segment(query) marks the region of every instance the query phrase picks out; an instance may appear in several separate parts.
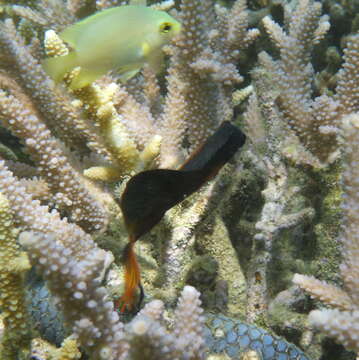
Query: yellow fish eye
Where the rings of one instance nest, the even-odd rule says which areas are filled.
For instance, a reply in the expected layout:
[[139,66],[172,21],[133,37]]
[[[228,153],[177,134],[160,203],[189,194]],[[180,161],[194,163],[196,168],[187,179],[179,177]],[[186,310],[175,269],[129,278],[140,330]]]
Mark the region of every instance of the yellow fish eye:
[[160,27],[160,32],[163,33],[169,33],[167,32],[171,31],[172,27],[172,24],[168,22],[165,22],[161,24]]

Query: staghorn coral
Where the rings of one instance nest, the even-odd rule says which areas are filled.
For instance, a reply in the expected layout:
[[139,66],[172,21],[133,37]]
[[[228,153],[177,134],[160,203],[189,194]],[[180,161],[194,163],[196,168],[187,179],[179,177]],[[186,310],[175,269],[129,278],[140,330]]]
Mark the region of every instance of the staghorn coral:
[[309,316],[309,320],[311,324],[330,336],[335,338],[349,349],[359,352],[357,321],[358,313],[358,250],[357,227],[358,214],[357,207],[357,185],[355,181],[358,169],[356,162],[355,152],[358,142],[359,118],[358,114],[352,114],[344,117],[343,122],[343,137],[346,142],[346,160],[349,166],[344,175],[344,188],[345,194],[343,208],[345,215],[345,226],[342,231],[341,242],[343,245],[344,261],[341,267],[341,273],[344,284],[344,290],[337,287],[309,276],[297,274],[293,277],[293,282],[301,287],[314,297],[334,308],[333,310],[325,309],[312,311]]
[[[60,275],[50,288],[63,303],[64,315],[82,345],[92,357],[109,356],[119,358],[125,354],[126,346],[121,339],[121,327],[111,301],[101,289],[99,280],[112,261],[112,255],[98,248],[89,233],[98,230],[105,231],[109,217],[115,217],[119,222],[118,209],[105,185],[96,186],[81,175],[97,180],[114,181],[150,166],[177,166],[182,157],[173,157],[163,144],[162,139],[171,144],[174,154],[184,154],[194,148],[225,119],[230,116],[233,82],[241,80],[234,65],[237,54],[229,55],[236,45],[246,47],[258,34],[257,29],[236,44],[236,34],[246,35],[247,17],[243,0],[230,13],[223,8],[215,17],[211,1],[206,2],[205,10],[213,14],[212,21],[206,28],[202,22],[203,14],[199,11],[190,12],[194,7],[191,1],[181,3],[180,16],[186,28],[177,42],[168,49],[171,55],[167,94],[162,94],[154,76],[147,68],[140,77],[124,87],[116,83],[116,75],[110,75],[83,89],[73,92],[68,91],[65,85],[56,86],[45,74],[40,64],[40,47],[35,41],[28,43],[15,22],[8,18],[0,26],[0,47],[6,55],[1,65],[5,71],[1,73],[0,122],[22,141],[35,166],[27,172],[25,166],[1,161],[1,192],[7,196],[16,215],[16,224],[22,229],[40,232],[32,241],[22,236],[22,242],[28,244],[30,252],[41,254],[38,266],[50,283]],[[170,239],[156,259],[167,276],[161,285],[168,288],[167,298],[173,301],[186,276],[187,267],[194,241],[193,233],[211,197],[212,185],[186,203],[169,213],[165,221]],[[59,0],[31,9],[13,6],[11,10],[36,24],[36,31],[52,28],[57,31],[66,26],[64,22],[48,18],[57,13]],[[59,41],[54,32],[46,32],[44,47],[49,55],[60,56],[66,52],[65,45]],[[205,52],[199,57],[193,52],[191,40],[197,37],[208,44]],[[208,30],[221,26],[227,43],[219,48],[222,38],[209,38]],[[188,58],[180,58],[187,51],[192,52],[193,69],[183,78]],[[76,274],[82,278],[78,289],[74,291],[75,284],[64,279],[69,272],[72,277]],[[171,125],[178,120],[184,130],[181,134],[172,131]],[[188,339],[176,345],[178,356],[189,343]],[[220,77],[215,74],[221,61],[228,63]],[[185,94],[176,94],[176,86],[181,81],[185,87]],[[187,324],[179,321],[178,335],[185,334]],[[38,180],[42,190],[34,193],[31,184]],[[212,56],[210,67],[201,61]],[[192,351],[203,355],[203,345]],[[227,115],[223,116],[220,110],[225,103]],[[201,122],[212,124],[204,131]],[[196,116],[194,109],[202,116],[193,123]],[[122,226],[120,239],[126,236]],[[74,21],[74,11],[67,21]],[[219,109],[211,115],[214,104]],[[17,179],[7,166],[16,171]],[[222,50],[228,54],[218,57]],[[208,89],[213,96],[209,102]],[[75,11],[78,6],[66,7]],[[180,108],[188,108],[184,114]],[[85,312],[77,312],[81,306]],[[94,312],[94,303],[99,313]],[[109,321],[113,325],[107,329]]]
[[[146,68],[143,74],[144,83],[140,80],[136,86],[135,95],[143,89],[142,96],[135,96],[129,93],[130,85],[125,88],[114,83],[116,77],[105,79],[74,93],[70,93],[60,86],[55,86],[45,75],[32,49],[16,31],[14,24],[9,19],[1,24],[1,45],[6,53],[7,61],[16,64],[15,70],[2,78],[2,123],[16,135],[26,139],[25,146],[35,162],[43,162],[35,173],[54,196],[44,195],[41,199],[57,209],[88,231],[104,229],[107,219],[102,199],[106,198],[106,205],[116,207],[109,196],[81,177],[80,173],[83,169],[85,176],[93,179],[111,181],[122,179],[124,176],[156,164],[156,156],[161,150],[160,167],[170,163],[164,158],[171,155],[162,142],[161,137],[168,141],[175,153],[183,153],[183,137],[173,132],[172,121],[191,134],[190,144],[192,149],[225,118],[218,110],[211,126],[202,134],[192,120],[196,117],[192,110],[185,115],[180,109],[191,105],[201,111],[201,119],[195,120],[198,125],[211,111],[195,104],[198,100],[211,108],[215,102],[219,110],[225,99],[221,83],[230,88],[230,81],[224,75],[220,78],[212,76],[215,69],[196,67],[182,82],[186,89],[184,98],[178,94],[171,95],[176,89],[171,90],[183,75],[180,70],[169,70],[168,93],[164,104],[154,97],[162,97],[153,75]],[[180,60],[184,53],[193,50],[190,38],[200,37],[201,41],[207,38],[208,48],[199,58],[192,53],[192,61],[202,60],[214,53],[218,56],[221,39],[217,36],[210,41],[207,33],[210,27],[223,27],[224,34],[227,38],[223,52],[231,52],[236,45],[244,49],[259,33],[255,30],[245,36],[248,21],[243,0],[231,13],[224,9],[217,15],[218,21],[210,24],[205,28],[201,21],[203,14],[199,11],[185,15],[193,5],[189,2],[182,3],[181,16],[186,29],[168,52],[178,55],[171,56],[171,68],[186,67],[187,58]],[[59,56],[66,53],[66,49],[54,32],[45,33],[45,49],[48,54]],[[57,3],[48,3],[49,10],[39,5],[36,16],[26,16],[29,20],[44,28],[50,26],[48,21],[38,21],[42,14],[46,19],[50,13],[56,14]],[[184,233],[180,233],[180,240],[189,236],[205,204],[200,199],[194,210],[192,223]],[[199,93],[188,84],[199,83],[205,88]],[[226,56],[221,60],[233,63],[239,54]],[[228,66],[237,82],[240,78],[233,64]],[[208,101],[206,88],[212,88],[213,99]],[[17,15],[25,14],[25,8],[16,7]],[[231,90],[226,92],[228,105],[231,100]],[[212,4],[209,0],[206,9],[213,12]],[[243,42],[235,39],[237,35],[244,35]],[[86,170],[79,160],[90,165]],[[12,116],[20,117],[24,117],[19,123]],[[38,143],[28,138],[41,139]],[[178,164],[178,158],[171,165]],[[19,127],[28,124],[29,128]],[[150,109],[156,110],[152,115]],[[65,181],[58,182],[59,177]],[[216,67],[220,64],[217,58]],[[178,117],[171,116],[176,112]],[[177,98],[174,104],[172,98]],[[231,24],[226,25],[225,20]]]
[[185,286],[178,301],[175,313],[175,320],[173,326],[172,332],[168,333],[165,328],[159,324],[160,316],[163,311],[163,303],[156,300],[146,305],[141,311],[127,326],[127,338],[130,344],[129,358],[133,360],[142,359],[144,355],[148,359],[188,359],[199,360],[204,358],[206,348],[203,335],[203,328],[204,318],[202,315],[203,310],[200,306],[199,293],[192,286]]
[[358,332],[355,324],[358,308],[357,280],[358,276],[358,254],[357,223],[358,214],[357,209],[357,186],[356,182],[357,176],[356,152],[358,140],[359,119],[358,115],[359,107],[359,92],[358,88],[359,80],[357,68],[359,61],[359,35],[355,35],[351,39],[345,52],[345,62],[339,74],[338,86],[340,91],[337,96],[341,99],[343,117],[341,122],[342,138],[342,145],[347,166],[343,174],[344,201],[342,206],[344,214],[344,225],[340,237],[340,241],[343,247],[343,262],[340,269],[344,285],[343,291],[337,287],[307,276],[296,274],[293,279],[294,282],[307,291],[314,297],[335,308],[334,310],[315,310],[310,314],[309,321],[330,336],[334,337],[348,348],[359,352],[359,345],[357,339]]
[[322,40],[330,26],[327,15],[321,16],[321,3],[307,0],[301,0],[293,11],[289,5],[285,8],[286,22],[288,26],[287,33],[268,16],[263,19],[264,26],[274,44],[280,51],[280,60],[274,61],[265,54],[261,54],[261,62],[278,80],[279,95],[278,100],[279,108],[284,119],[294,131],[304,145],[314,156],[313,164],[317,158],[322,162],[328,162],[332,153],[338,148],[337,139],[338,103],[324,94],[313,99],[311,86],[314,76],[314,70],[309,58],[314,46]]
[[[210,352],[208,359],[237,359],[239,354],[243,355],[255,348],[259,357],[265,360],[270,360],[275,356],[280,356],[284,359],[297,360],[309,359],[295,345],[291,344],[261,328],[221,314],[202,313],[198,317],[199,308],[193,305],[198,302],[197,294],[192,287],[186,287],[186,298],[196,310],[188,321],[187,328],[200,329],[197,322],[200,318],[206,346]],[[130,351],[134,357],[143,359],[144,355],[148,358],[157,358],[159,352],[165,356],[171,356],[173,348],[179,349],[187,341],[177,341],[173,336],[173,316],[169,317],[162,301],[154,300],[144,306],[144,307],[132,322],[125,326],[125,337],[132,344]],[[46,358],[46,355],[39,356],[40,351],[57,354],[61,353],[61,348],[56,350],[46,342],[35,339],[32,343],[35,355],[41,358]],[[44,283],[38,291],[34,291],[33,295],[38,298],[44,295]],[[43,303],[50,299],[42,298]],[[42,312],[42,316],[47,316],[46,312]],[[163,348],[164,343],[168,344]],[[197,337],[201,344],[201,339]],[[156,346],[160,343],[161,347]]]
[[[93,359],[137,359],[143,356],[143,351],[149,351],[148,356],[165,358],[163,350],[169,358],[176,356],[180,359],[201,359],[204,354],[204,343],[202,339],[201,321],[201,312],[199,294],[194,288],[188,286],[184,288],[178,303],[176,313],[177,320],[173,332],[173,336],[167,335],[166,330],[156,323],[151,324],[151,316],[154,321],[158,320],[161,306],[156,302],[148,304],[128,325],[127,336],[117,314],[113,308],[113,302],[109,300],[109,295],[105,288],[101,286],[103,269],[107,265],[101,249],[94,248],[85,259],[77,261],[71,255],[53,236],[41,234],[22,232],[20,238],[20,243],[29,249],[31,262],[35,263],[49,284],[52,293],[56,295],[66,317],[66,321],[72,325],[73,335]],[[142,344],[140,349],[137,344]]]
[[257,28],[247,31],[248,23],[245,1],[236,1],[231,11],[221,7],[213,8],[211,0],[201,2],[183,1],[181,5],[180,20],[184,29],[175,42],[175,46],[170,50],[172,62],[168,70],[168,93],[165,104],[162,127],[163,142],[161,148],[161,163],[166,166],[172,166],[179,163],[183,157],[181,153],[181,144],[186,134],[191,144],[192,149],[203,141],[218,125],[218,119],[229,120],[232,116],[232,91],[235,84],[240,83],[242,79],[234,65],[237,60],[241,50],[245,49],[259,34]]
[[[56,139],[52,138],[50,132],[46,127],[38,118],[35,111],[29,107],[23,111],[20,99],[24,102],[31,104],[30,102],[17,86],[18,85],[8,82],[3,82],[3,87],[7,90],[6,94],[3,90],[0,94],[1,99],[0,112],[4,120],[3,124],[8,126],[16,136],[24,140],[32,159],[38,163],[38,174],[48,183],[51,190],[55,197],[53,200],[57,207],[69,212],[71,219],[81,224],[87,230],[99,229],[104,226],[106,219],[105,211],[95,198],[92,196],[87,188],[82,184],[80,175],[70,164]],[[58,181],[59,177],[62,181]]]
[[27,313],[25,304],[24,281],[24,273],[30,269],[30,263],[26,253],[21,251],[16,241],[17,232],[13,224],[13,220],[9,204],[5,196],[0,193],[0,285],[1,289],[0,308],[2,312],[2,320],[5,326],[5,332],[2,336],[0,347],[0,358],[3,360],[9,360],[17,358],[19,356],[25,356],[29,351],[31,332],[29,328],[29,318]]
[[48,282],[51,290],[58,297],[64,313],[66,321],[70,324],[78,341],[94,359],[98,358],[121,359],[127,348],[122,339],[122,330],[123,326],[119,321],[118,314],[114,311],[113,304],[108,298],[107,290],[101,286],[102,277],[108,265],[108,260],[105,252],[95,246],[87,253],[86,257],[77,254],[75,249],[66,248],[52,235],[47,235],[28,233],[22,233],[19,242],[29,250],[31,261],[36,264]]
[[261,166],[261,170],[265,172],[266,184],[261,193],[265,203],[261,208],[253,230],[253,255],[248,266],[249,280],[247,286],[248,303],[246,309],[248,321],[255,321],[268,322],[268,299],[271,286],[269,276],[271,263],[276,255],[273,249],[281,238],[287,229],[293,229],[311,221],[314,216],[314,209],[308,206],[289,212],[291,200],[301,191],[300,186],[294,186],[291,177],[291,171],[282,160],[282,142],[276,137],[282,129],[282,119],[274,104],[278,94],[268,76],[259,69],[252,74],[255,81],[255,91],[250,97],[247,111],[244,115],[247,132],[256,151],[254,155]]
[[268,296],[268,288],[266,272],[268,271],[268,265],[272,259],[273,252],[272,247],[282,230],[295,228],[299,224],[309,221],[314,217],[314,211],[310,208],[305,208],[295,213],[287,213],[286,210],[290,198],[296,194],[300,189],[288,185],[288,175],[278,160],[274,158],[269,161],[265,159],[268,172],[268,182],[267,187],[261,192],[265,199],[265,204],[262,209],[261,213],[261,217],[255,226],[257,232],[254,236],[254,245],[257,249],[256,253],[251,262],[251,266],[250,270],[252,274],[251,280],[248,284],[247,295],[248,293],[247,317],[248,321],[252,321],[263,314],[265,319],[267,311],[265,304]]
[[[273,325],[268,315],[268,303],[282,300],[280,291],[285,290],[292,274],[308,267],[308,273],[318,273],[315,266],[322,267],[322,254],[317,254],[312,243],[322,241],[321,247],[335,248],[334,236],[324,221],[320,202],[338,198],[338,183],[329,197],[322,194],[323,180],[327,173],[337,181],[339,168],[329,165],[339,157],[337,137],[343,115],[356,111],[357,91],[357,36],[348,41],[344,65],[338,76],[337,94],[326,93],[319,97],[311,55],[315,44],[324,36],[329,20],[321,16],[320,3],[307,0],[298,1],[297,9],[285,6],[285,23],[288,33],[268,18],[263,22],[279,48],[279,59],[260,54],[260,68],[251,73],[252,84],[242,91],[235,91],[234,98],[251,95],[249,102],[233,103],[231,94],[243,80],[237,67],[246,49],[259,34],[257,29],[248,30],[248,11],[244,0],[236,1],[228,8],[209,1],[182,0],[174,13],[183,23],[184,32],[166,49],[169,65],[166,79],[156,76],[146,67],[138,77],[123,85],[118,84],[116,74],[112,73],[80,91],[70,92],[64,84],[55,86],[42,70],[40,63],[44,50],[50,56],[62,56],[68,49],[56,36],[63,28],[94,9],[117,5],[114,1],[38,1],[34,7],[9,6],[3,14],[0,28],[1,72],[0,123],[22,140],[31,160],[0,162],[0,189],[10,202],[16,225],[22,229],[34,231],[42,247],[28,239],[29,253],[44,254],[39,259],[43,275],[56,283],[50,289],[61,301],[71,327],[90,356],[123,356],[127,348],[132,357],[139,357],[136,342],[147,345],[149,357],[166,351],[166,343],[179,357],[187,355],[181,346],[189,343],[185,336],[180,345],[158,320],[160,311],[153,315],[140,314],[133,328],[120,325],[112,308],[112,297],[99,282],[112,260],[111,254],[99,248],[111,249],[117,259],[126,240],[122,219],[113,197],[120,195],[128,176],[144,169],[156,167],[175,167],[223,121],[232,117],[234,107],[248,109],[242,120],[252,141],[245,153],[223,169],[219,177],[200,192],[167,213],[162,222],[137,245],[141,264],[146,297],[159,296],[171,307],[188,278],[201,288],[206,307],[244,316],[266,327]],[[284,327],[272,327],[297,343],[309,343],[308,353],[318,360],[323,353],[316,336],[304,325],[283,317]],[[66,266],[84,281],[65,282],[66,274],[56,274],[56,267]],[[97,301],[96,317],[85,305]],[[294,315],[301,319],[306,311],[301,308]],[[120,329],[118,342],[114,341],[116,326]],[[97,334],[100,340],[91,342],[92,334]],[[201,265],[199,275],[194,265],[196,261]],[[306,341],[307,333],[314,336],[311,342]],[[157,6],[172,7],[171,1]],[[337,280],[332,269],[328,277]],[[248,348],[244,356],[254,355]],[[196,312],[196,318],[201,325],[201,316]],[[86,294],[83,282],[91,290]],[[294,304],[299,295],[293,292]],[[219,268],[208,269],[212,263]],[[277,269],[286,262],[284,270]],[[256,351],[257,358],[264,352]],[[96,186],[93,180],[102,180]]]
[[[347,154],[354,154],[356,141],[353,137],[355,133],[354,128],[350,135],[345,130],[349,117],[355,117],[358,110],[358,35],[353,35],[348,38],[344,52],[344,63],[337,75],[336,95],[313,96],[315,72],[310,60],[310,53],[328,25],[326,17],[320,18],[320,3],[308,1],[299,1],[296,7],[285,7],[285,23],[288,33],[268,17],[263,20],[264,25],[271,38],[280,51],[278,60],[274,60],[264,53],[259,54],[260,67],[253,72],[254,92],[251,96],[244,119],[248,134],[255,151],[255,155],[265,172],[267,187],[263,194],[267,198],[261,213],[263,219],[255,224],[260,233],[253,236],[257,254],[251,262],[251,273],[258,273],[257,279],[250,277],[248,292],[253,295],[249,300],[249,316],[271,323],[274,317],[282,316],[282,330],[287,332],[300,331],[302,335],[301,344],[306,347],[309,354],[316,358],[320,357],[313,330],[301,316],[292,310],[299,304],[299,297],[292,292],[291,306],[285,304],[284,291],[271,301],[282,305],[270,307],[270,315],[267,310],[269,290],[273,283],[271,276],[274,260],[280,257],[273,250],[263,251],[272,245],[278,252],[276,242],[282,241],[286,225],[293,229],[289,234],[295,242],[299,228],[314,221],[315,226],[312,241],[326,241],[323,245],[328,247],[331,259],[323,259],[317,266],[319,275],[338,282],[339,278],[335,271],[335,262],[339,262],[339,242],[345,244],[347,240],[338,237],[340,219],[338,206],[340,194],[338,167],[328,164],[338,160],[339,153],[338,148],[342,147]],[[321,215],[324,208],[310,201],[311,207],[300,206],[294,214],[287,214],[289,204],[294,198],[300,199],[300,194],[307,187],[298,179],[293,179],[293,170],[289,164],[300,165],[302,174],[304,169],[324,169],[320,176],[326,177],[330,174],[335,178],[335,182],[323,203],[327,211]],[[294,280],[311,294],[329,304],[342,308],[352,303],[349,293],[310,277],[296,275]],[[326,333],[341,339],[342,343],[350,349],[358,350],[353,344],[351,330],[355,334],[354,328],[340,335],[340,315],[337,311],[332,313],[333,325],[328,324],[329,312],[315,312],[309,318],[310,323],[316,325]],[[345,284],[347,277],[353,278],[356,255],[351,255],[344,251],[344,263],[349,262],[348,275],[342,275]],[[356,177],[352,171],[354,164],[350,160],[344,168],[344,178],[350,184]],[[326,216],[336,222],[329,225],[331,229],[325,227],[326,219],[320,216]],[[324,261],[329,262],[332,273],[326,273]],[[284,184],[297,184],[296,197],[291,193],[295,188]],[[313,262],[305,271],[309,273],[315,269]],[[272,201],[277,195],[283,207]],[[293,268],[300,264],[299,259],[294,258]],[[312,170],[308,170],[307,175],[314,180]],[[342,131],[344,140],[338,141]],[[356,200],[349,207],[355,208]],[[350,188],[344,184],[344,191]],[[307,336],[311,339],[308,346]],[[343,321],[343,329],[347,329]]]

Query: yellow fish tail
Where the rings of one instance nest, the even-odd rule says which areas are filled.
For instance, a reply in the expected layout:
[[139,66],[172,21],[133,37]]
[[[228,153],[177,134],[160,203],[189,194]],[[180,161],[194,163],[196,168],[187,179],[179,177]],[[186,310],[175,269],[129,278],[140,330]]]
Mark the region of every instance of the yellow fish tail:
[[44,69],[49,76],[57,83],[63,80],[64,75],[72,70],[76,65],[76,53],[71,51],[68,55],[50,58],[45,59],[42,64]]

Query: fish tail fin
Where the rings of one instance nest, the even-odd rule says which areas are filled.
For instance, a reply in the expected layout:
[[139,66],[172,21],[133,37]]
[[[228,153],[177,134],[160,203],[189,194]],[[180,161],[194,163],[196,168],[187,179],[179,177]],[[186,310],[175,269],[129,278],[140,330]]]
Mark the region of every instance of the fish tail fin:
[[76,65],[76,53],[71,51],[68,55],[49,58],[43,60],[42,64],[44,69],[49,76],[57,83],[63,80],[64,75],[68,72],[72,70]]
[[134,247],[135,241],[130,241],[126,246],[124,251],[125,265],[125,276],[124,274],[125,282],[125,290],[120,300],[121,304],[122,302],[121,312],[124,312],[127,306],[130,310],[133,307],[135,295],[136,288],[140,285],[140,268],[134,251]]

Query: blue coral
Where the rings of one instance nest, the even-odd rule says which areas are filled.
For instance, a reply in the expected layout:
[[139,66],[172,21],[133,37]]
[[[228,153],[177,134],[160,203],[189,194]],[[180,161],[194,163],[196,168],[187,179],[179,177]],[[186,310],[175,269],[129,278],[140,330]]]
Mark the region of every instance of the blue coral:
[[237,359],[240,354],[245,351],[251,349],[256,351],[261,355],[263,360],[310,360],[299,348],[279,337],[272,335],[267,331],[261,328],[225,316],[221,314],[207,314],[207,325],[205,329],[206,342],[209,347],[211,352],[220,353],[225,352],[230,358]]
[[27,298],[28,310],[33,323],[34,328],[40,333],[42,338],[59,347],[66,336],[66,332],[63,323],[63,314],[58,310],[54,304],[54,299],[44,281],[35,273],[33,268],[27,276]]

